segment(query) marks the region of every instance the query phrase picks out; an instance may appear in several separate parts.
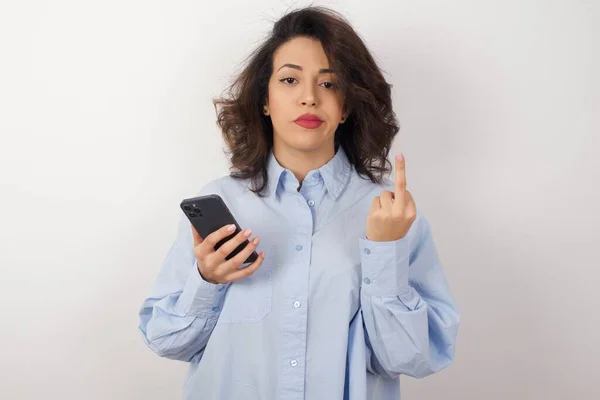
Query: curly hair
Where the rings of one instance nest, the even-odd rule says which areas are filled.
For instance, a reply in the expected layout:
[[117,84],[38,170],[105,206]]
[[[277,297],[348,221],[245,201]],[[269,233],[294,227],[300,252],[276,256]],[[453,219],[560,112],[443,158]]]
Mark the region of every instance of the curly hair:
[[237,179],[250,179],[252,192],[263,197],[268,183],[267,165],[270,152],[273,146],[273,127],[270,119],[261,112],[268,95],[268,83],[273,72],[273,55],[281,45],[296,37],[308,37],[319,41],[336,72],[338,85],[346,101],[344,107],[349,113],[345,123],[339,125],[335,133],[335,146],[342,146],[357,173],[375,183],[381,183],[384,175],[391,171],[391,164],[387,159],[391,144],[400,128],[392,107],[391,88],[363,41],[342,15],[325,7],[310,6],[287,13],[275,23],[269,37],[246,59],[246,64],[222,97],[213,100],[217,116],[217,124],[223,135],[226,146],[225,150],[230,160],[230,177]]

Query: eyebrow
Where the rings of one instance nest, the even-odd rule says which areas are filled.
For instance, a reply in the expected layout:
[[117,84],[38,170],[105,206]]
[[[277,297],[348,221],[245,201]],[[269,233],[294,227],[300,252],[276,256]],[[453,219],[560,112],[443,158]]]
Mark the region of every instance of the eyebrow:
[[[302,71],[304,69],[300,66],[295,64],[286,63],[278,69],[278,71],[285,67],[287,67],[295,69]],[[319,70],[319,73],[335,73],[335,71],[331,69],[327,68],[325,68]]]

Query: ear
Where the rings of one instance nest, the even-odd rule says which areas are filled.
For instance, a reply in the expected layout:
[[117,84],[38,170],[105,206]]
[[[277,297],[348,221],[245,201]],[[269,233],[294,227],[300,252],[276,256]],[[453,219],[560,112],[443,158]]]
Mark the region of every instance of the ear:
[[268,99],[267,98],[265,105],[263,107],[263,114],[267,116],[270,114],[268,103]]
[[349,109],[347,104],[344,104],[342,113],[342,117],[340,121],[340,123],[344,123],[347,120],[350,113]]
[[342,113],[342,119],[341,117],[340,123],[344,123],[347,120],[349,113],[345,111],[345,112]]

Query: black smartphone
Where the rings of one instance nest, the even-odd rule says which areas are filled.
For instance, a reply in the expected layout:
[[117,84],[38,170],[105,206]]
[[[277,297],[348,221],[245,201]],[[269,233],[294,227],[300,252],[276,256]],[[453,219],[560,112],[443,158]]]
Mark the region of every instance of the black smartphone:
[[[219,248],[226,242],[240,232],[241,228],[225,203],[219,195],[215,194],[210,194],[204,196],[188,198],[181,201],[180,207],[196,230],[203,239],[213,232],[221,228],[226,225],[233,224],[236,226],[236,230],[228,236],[221,240],[214,246],[215,250]],[[248,245],[249,241],[247,239],[225,257],[227,261],[236,255]],[[255,250],[246,260],[244,263],[249,263],[254,262],[259,256]]]

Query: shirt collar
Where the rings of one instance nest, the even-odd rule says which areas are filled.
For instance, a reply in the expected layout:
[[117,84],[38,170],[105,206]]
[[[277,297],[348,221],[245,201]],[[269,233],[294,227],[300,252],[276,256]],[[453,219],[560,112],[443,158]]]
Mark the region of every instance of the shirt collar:
[[[317,169],[318,173],[322,178],[328,193],[335,202],[345,187],[349,179],[352,167],[346,154],[340,145],[333,158],[324,165]],[[281,181],[285,174],[292,174],[292,172],[280,165],[275,157],[272,148],[268,160],[267,168],[268,174],[268,196],[275,196]]]

